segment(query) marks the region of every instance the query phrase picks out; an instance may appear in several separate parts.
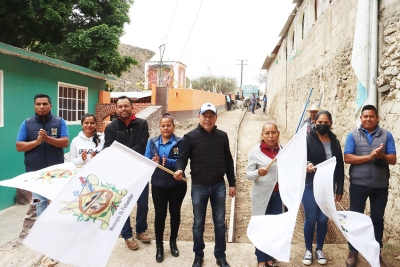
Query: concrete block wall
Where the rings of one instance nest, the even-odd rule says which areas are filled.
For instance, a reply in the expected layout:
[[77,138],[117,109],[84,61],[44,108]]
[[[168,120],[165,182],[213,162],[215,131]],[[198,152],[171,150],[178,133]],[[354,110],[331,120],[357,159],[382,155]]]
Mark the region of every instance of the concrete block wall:
[[[301,39],[296,39],[294,51],[286,51],[289,36],[285,37],[273,63],[269,66],[267,81],[268,111],[274,117],[281,131],[286,131],[289,136],[293,135],[299,122],[310,88],[314,88],[311,98],[311,104],[318,104],[321,98],[321,107],[331,112],[333,117],[333,130],[343,146],[349,131],[360,124],[359,116],[355,113],[357,89],[357,79],[351,65],[351,59],[358,0],[336,0],[327,5],[316,21]],[[400,117],[400,74],[396,71],[400,70],[400,1],[382,0],[379,7],[379,66],[377,84],[379,91],[378,110],[381,118],[380,125],[393,133],[398,152],[400,148],[400,128],[398,124]],[[400,229],[398,222],[400,218],[400,162],[391,167],[391,173],[389,198],[385,215],[385,239],[399,241]],[[305,1],[298,9],[311,10],[305,5],[311,5],[314,1]],[[346,170],[348,174],[348,164]]]

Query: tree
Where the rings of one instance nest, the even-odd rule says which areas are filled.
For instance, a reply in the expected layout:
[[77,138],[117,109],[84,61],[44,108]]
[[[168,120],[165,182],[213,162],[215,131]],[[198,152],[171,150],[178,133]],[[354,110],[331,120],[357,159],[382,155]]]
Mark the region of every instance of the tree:
[[208,75],[210,76],[202,76],[196,79],[192,80],[192,85],[193,89],[202,89],[208,91],[208,90],[212,92],[220,92],[224,94],[229,93],[234,93],[237,87],[237,82],[235,78],[220,76]]
[[266,70],[262,70],[260,73],[260,75],[255,77],[259,83],[265,83],[263,84],[267,83],[267,72]]
[[123,25],[130,22],[128,14],[130,5],[134,0],[0,0],[0,42],[25,49],[82,66],[107,74],[113,74],[119,76],[132,65],[136,65],[137,61],[131,57],[121,56],[117,50],[120,37],[123,33]]

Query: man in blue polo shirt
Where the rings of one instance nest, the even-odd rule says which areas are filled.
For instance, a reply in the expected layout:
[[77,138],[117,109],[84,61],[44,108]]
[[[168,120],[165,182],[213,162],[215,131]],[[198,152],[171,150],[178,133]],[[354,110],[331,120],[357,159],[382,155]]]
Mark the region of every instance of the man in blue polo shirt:
[[[388,165],[396,165],[396,151],[394,138],[390,132],[378,126],[379,117],[376,108],[372,105],[367,105],[362,108],[360,119],[362,125],[348,134],[344,150],[344,162],[351,164],[349,172],[350,176],[350,187],[349,191],[350,197],[350,210],[355,212],[364,213],[365,205],[368,197],[370,200],[370,213],[374,228],[375,238],[382,249],[383,245],[382,241],[384,226],[384,213],[388,198],[388,189],[390,173]],[[346,260],[346,266],[351,267],[356,267],[358,260],[358,252],[349,242],[349,254]],[[380,255],[380,266],[386,266]]]

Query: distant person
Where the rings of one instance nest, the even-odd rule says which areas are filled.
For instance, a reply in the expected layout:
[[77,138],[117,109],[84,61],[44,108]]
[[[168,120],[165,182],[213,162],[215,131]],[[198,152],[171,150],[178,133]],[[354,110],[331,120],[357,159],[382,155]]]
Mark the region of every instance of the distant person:
[[[45,94],[38,94],[34,96],[34,105],[35,115],[23,121],[19,130],[16,142],[16,150],[19,152],[25,152],[25,160],[24,160],[26,172],[36,171],[56,164],[64,163],[64,153],[63,148],[68,148],[69,140],[68,128],[65,121],[60,117],[52,115],[51,111],[52,107],[51,100],[49,96]],[[42,212],[46,209],[49,204],[49,200],[46,198],[36,193],[32,193],[33,203],[35,205],[37,216],[40,216]]]
[[315,254],[317,262],[322,265],[326,264],[326,258],[322,250],[328,227],[328,218],[321,210],[315,201],[313,184],[316,169],[314,167],[319,164],[332,157],[336,157],[336,166],[334,172],[333,188],[335,195],[335,201],[338,202],[341,200],[343,194],[344,176],[344,166],[342,152],[340,143],[336,136],[331,130],[333,121],[330,112],[322,110],[315,115],[315,123],[307,137],[307,160],[305,189],[303,194],[302,201],[305,216],[304,227],[304,235],[306,251],[303,258],[303,264],[307,265],[311,265],[313,260],[313,253],[312,245],[314,237],[314,232],[316,232],[316,247]]
[[230,111],[231,109],[231,99],[228,93],[226,96],[226,98],[227,110]]
[[94,114],[87,113],[82,116],[81,121],[82,131],[80,131],[76,137],[72,140],[70,148],[69,157],[69,161],[74,163],[76,166],[80,166],[84,165],[92,158],[103,149],[104,143],[104,135],[96,131],[97,124],[97,120]]
[[[104,148],[109,147],[115,141],[117,141],[142,155],[145,154],[146,145],[149,137],[148,124],[146,120],[136,117],[133,113],[133,104],[131,99],[126,96],[122,96],[117,99],[116,108],[118,118],[113,120],[105,129],[105,141]],[[147,184],[139,197],[137,202],[136,225],[136,237],[144,243],[150,243],[151,239],[145,231],[147,230],[148,226],[147,221],[149,185]],[[129,215],[121,231],[121,235],[129,249],[134,250],[138,249],[138,245],[133,236],[130,220],[130,216]]]
[[254,93],[253,93],[250,99],[251,103],[251,110],[253,114],[255,114],[254,109],[255,111],[255,107],[257,103],[257,99]]
[[[360,119],[361,123],[360,127],[351,131],[347,137],[344,149],[344,159],[347,164],[351,164],[349,169],[350,181],[349,196],[350,194],[350,210],[355,212],[364,213],[366,202],[368,198],[370,202],[370,215],[374,229],[375,237],[381,248],[383,247],[384,217],[385,210],[388,198],[388,190],[390,174],[389,165],[395,165],[397,160],[395,142],[392,134],[378,125],[379,118],[376,107],[372,105],[365,105],[362,109]],[[355,267],[358,262],[358,251],[349,242],[349,253],[345,263],[350,267]],[[380,266],[387,266],[380,255]]]
[[267,101],[267,97],[264,93],[263,100],[263,114],[266,114]]
[[[170,214],[170,227],[171,231],[169,243],[171,255],[175,257],[179,257],[179,251],[177,245],[177,240],[181,217],[180,216],[182,203],[187,191],[187,182],[180,180],[175,180],[174,176],[156,167],[151,179],[152,189],[152,196],[155,212],[155,219],[154,224],[156,239],[156,261],[160,263],[164,261],[164,254],[163,239],[165,227],[165,223],[168,209]],[[146,149],[145,156],[150,159],[174,172],[176,171],[175,166],[181,149],[182,139],[174,134],[175,125],[173,119],[169,113],[165,113],[160,120],[159,124],[160,134],[159,136],[149,139]]]
[[[246,176],[248,180],[254,181],[252,188],[252,216],[265,215],[274,215],[283,213],[285,209],[279,192],[277,164],[272,164],[267,171],[266,167],[277,155],[282,147],[278,143],[280,133],[275,123],[268,122],[263,125],[261,135],[261,142],[257,143],[251,150],[248,156],[248,162]],[[275,261],[273,257],[256,248],[255,253],[259,267],[274,266]]]
[[305,121],[304,119],[303,125],[307,124],[307,134],[310,133],[311,128],[314,126],[315,121],[315,117],[317,113],[317,112],[321,110],[317,105],[314,104],[308,109],[309,113],[309,119],[308,117]]
[[226,132],[217,129],[215,124],[217,120],[217,111],[215,106],[210,103],[206,103],[201,106],[199,114],[199,124],[197,128],[191,131],[184,136],[181,150],[176,165],[175,179],[181,180],[189,159],[190,159],[191,178],[192,182],[191,195],[194,217],[193,228],[193,250],[195,254],[195,258],[192,267],[201,267],[203,262],[205,245],[203,236],[204,232],[206,212],[208,202],[210,200],[213,217],[215,240],[214,255],[219,266],[226,267],[230,266],[226,259],[226,242],[225,238],[226,232],[225,220],[226,198],[226,188],[224,176],[226,174],[229,186],[229,196],[234,197],[236,193],[235,184],[234,164],[229,145],[229,140]]

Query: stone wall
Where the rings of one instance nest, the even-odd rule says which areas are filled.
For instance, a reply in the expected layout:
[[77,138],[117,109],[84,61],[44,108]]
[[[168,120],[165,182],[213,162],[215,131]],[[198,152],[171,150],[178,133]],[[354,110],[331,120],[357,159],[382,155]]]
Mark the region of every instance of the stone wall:
[[[360,124],[359,116],[355,113],[357,89],[357,79],[351,65],[351,59],[358,0],[338,0],[322,5],[324,9],[320,12],[316,21],[308,18],[304,34],[299,38],[302,30],[300,18],[310,16],[307,12],[312,11],[314,2],[305,0],[299,7],[290,29],[282,41],[280,48],[273,62],[268,68],[267,79],[268,112],[275,118],[279,128],[289,136],[293,136],[298,125],[305,105],[310,88],[314,88],[310,100],[312,105],[321,102],[321,108],[331,111],[333,118],[333,130],[343,146],[349,131]],[[391,0],[381,0],[380,4],[379,31],[379,66],[377,83],[380,93],[378,93],[378,108],[381,119],[380,125],[392,132],[395,137],[396,147],[400,150],[400,128],[398,123],[400,111],[400,65],[400,25],[399,14],[394,11],[400,10],[400,4]],[[399,242],[400,230],[400,192],[399,187],[400,165],[398,162],[395,166],[391,166],[391,176],[389,192],[389,198],[385,215],[385,236],[387,240],[392,239]],[[344,188],[348,191],[348,179]],[[348,167],[346,163],[346,176],[348,173]]]

